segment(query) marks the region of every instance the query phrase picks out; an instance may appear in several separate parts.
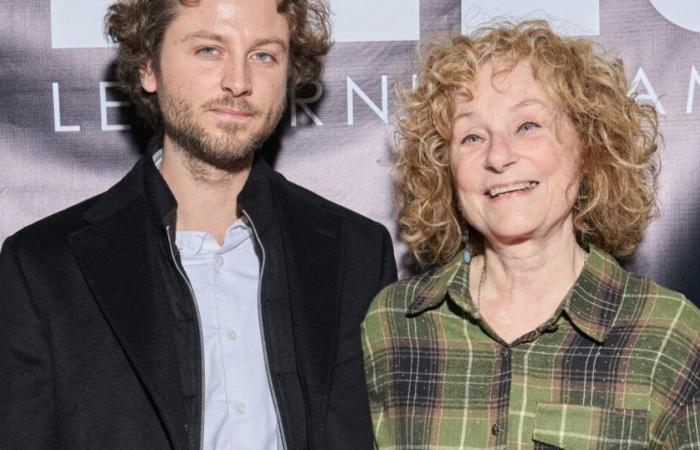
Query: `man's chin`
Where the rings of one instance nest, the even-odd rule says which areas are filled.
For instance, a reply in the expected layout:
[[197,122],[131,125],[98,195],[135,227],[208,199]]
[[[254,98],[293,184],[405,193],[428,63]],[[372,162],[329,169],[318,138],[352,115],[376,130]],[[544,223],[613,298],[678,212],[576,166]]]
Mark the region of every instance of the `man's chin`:
[[200,163],[222,171],[231,172],[237,172],[246,167],[250,164],[257,149],[258,148],[252,147],[234,147],[210,149],[203,152],[188,152],[190,157]]
[[213,133],[201,129],[197,130],[189,130],[185,133],[181,130],[169,130],[176,131],[168,136],[189,162],[192,169],[196,167],[203,169],[207,166],[220,170],[230,172],[235,172],[240,170],[250,163],[255,152],[262,144],[261,140],[262,136],[251,136],[247,133],[224,133],[219,130]]

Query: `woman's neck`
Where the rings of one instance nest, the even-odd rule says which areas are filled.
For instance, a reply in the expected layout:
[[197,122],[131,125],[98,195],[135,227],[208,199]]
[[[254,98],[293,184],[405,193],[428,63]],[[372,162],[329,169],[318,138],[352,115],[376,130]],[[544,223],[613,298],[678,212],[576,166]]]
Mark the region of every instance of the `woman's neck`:
[[509,245],[486,244],[484,254],[476,258],[472,266],[476,269],[470,278],[471,294],[477,303],[480,313],[499,336],[509,342],[532,330],[545,321],[554,313],[577,278],[583,266],[586,254],[577,243],[572,230],[563,232],[545,239],[523,241]]

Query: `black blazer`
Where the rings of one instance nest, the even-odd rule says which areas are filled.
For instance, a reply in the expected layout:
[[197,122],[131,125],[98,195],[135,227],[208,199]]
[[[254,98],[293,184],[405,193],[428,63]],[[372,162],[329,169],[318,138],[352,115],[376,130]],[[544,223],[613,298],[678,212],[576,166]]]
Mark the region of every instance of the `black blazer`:
[[[172,244],[176,201],[148,156],[143,157],[123,180],[105,193],[31,225],[5,240],[0,257],[0,447],[4,449],[199,449],[201,440],[202,388],[201,339],[193,301]],[[397,278],[390,237],[382,226],[292,184],[256,157],[252,172],[237,201],[252,220],[265,254],[262,280],[261,307],[269,369],[287,445],[289,449],[362,449],[372,447],[371,425],[363,372],[359,326],[370,300],[381,288]]]

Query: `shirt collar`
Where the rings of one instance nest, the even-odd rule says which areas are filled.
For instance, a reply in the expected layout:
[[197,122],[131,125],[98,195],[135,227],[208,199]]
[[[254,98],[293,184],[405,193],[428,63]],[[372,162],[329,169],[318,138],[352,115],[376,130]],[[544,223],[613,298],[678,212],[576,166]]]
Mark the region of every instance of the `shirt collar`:
[[[614,258],[591,244],[589,254],[585,261],[581,273],[564,299],[563,308],[560,308],[578,330],[599,343],[603,343],[614,324],[614,319],[621,304],[624,285],[625,272],[618,264]],[[470,315],[475,318],[476,307],[469,293],[469,264],[464,262],[462,252],[458,252],[448,263],[423,274],[422,287],[418,292],[415,299],[406,310],[409,315],[418,315],[441,304],[448,296]]]
[[474,312],[476,307],[473,307],[469,293],[469,265],[463,262],[463,252],[459,252],[446,264],[435,268],[429,271],[421,277],[420,283],[422,286],[417,293],[415,299],[409,306],[407,312],[410,315],[417,315],[422,313],[437,306],[445,300],[448,293],[456,300],[465,300],[465,304],[472,305],[472,307],[466,308],[468,312]]
[[160,148],[154,152],[151,157],[153,162],[155,166],[159,169],[162,161],[163,155],[163,150],[164,149]]
[[[248,218],[246,215],[242,215],[240,218],[230,225],[226,233],[227,237],[234,233],[237,228],[242,228],[249,233],[252,232]],[[153,163],[157,170],[160,170],[160,166],[162,162],[163,156],[163,148],[161,147],[154,151],[151,157]]]
[[623,300],[626,273],[619,265],[613,257],[591,244],[589,254],[580,275],[570,290],[565,301],[564,311],[579,330],[599,343],[604,343],[615,322],[615,318]]

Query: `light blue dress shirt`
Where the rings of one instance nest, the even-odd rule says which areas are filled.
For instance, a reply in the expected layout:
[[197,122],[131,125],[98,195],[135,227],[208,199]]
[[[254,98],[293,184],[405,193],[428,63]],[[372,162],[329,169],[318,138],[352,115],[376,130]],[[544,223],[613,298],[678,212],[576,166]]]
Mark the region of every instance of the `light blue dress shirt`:
[[241,219],[228,228],[222,247],[209,233],[198,231],[177,231],[176,244],[179,250],[183,266],[193,288],[199,312],[203,337],[205,386],[203,443],[205,449],[277,449],[279,436],[277,418],[268,376],[263,346],[259,307],[260,262],[255,249],[255,237],[250,227]]

